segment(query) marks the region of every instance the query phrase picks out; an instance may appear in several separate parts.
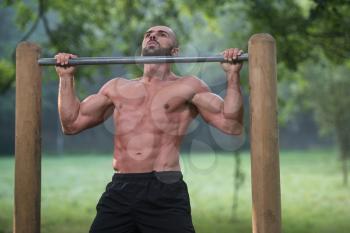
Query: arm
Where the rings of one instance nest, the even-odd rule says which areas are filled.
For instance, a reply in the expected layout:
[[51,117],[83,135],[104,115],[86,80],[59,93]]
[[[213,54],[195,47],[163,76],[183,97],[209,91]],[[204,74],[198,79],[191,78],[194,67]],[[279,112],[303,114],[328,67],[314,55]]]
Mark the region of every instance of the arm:
[[[74,82],[74,75],[75,67],[67,67],[65,68],[56,66],[56,70],[59,76],[59,85],[58,108],[63,132],[66,134],[76,134],[86,129],[94,126],[102,122],[112,114],[114,110],[114,104],[108,96],[108,90],[111,86],[111,84],[116,80],[112,80],[104,85],[97,94],[91,95],[81,102],[77,97],[75,93]],[[56,57],[58,63],[63,64],[70,58],[75,55],[59,54]]]
[[[219,129],[225,133],[233,135],[238,135],[242,133],[243,129],[243,105],[242,96],[240,88],[240,77],[239,72],[241,68],[242,64],[234,63],[226,63],[222,65],[225,72],[226,72],[227,84],[227,91],[224,100],[219,96],[212,93],[207,85],[202,82],[199,89],[192,99],[192,103],[196,106],[200,114],[205,121]],[[234,58],[242,52],[236,49],[228,49],[224,55],[227,59]]]

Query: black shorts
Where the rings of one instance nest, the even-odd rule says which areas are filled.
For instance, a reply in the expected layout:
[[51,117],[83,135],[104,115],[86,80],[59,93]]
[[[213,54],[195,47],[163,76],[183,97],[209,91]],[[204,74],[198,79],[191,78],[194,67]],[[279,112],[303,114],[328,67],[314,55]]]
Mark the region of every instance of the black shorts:
[[106,190],[102,195],[97,205],[97,214],[90,228],[90,233],[195,233],[194,228],[192,223],[190,202],[186,183],[183,181],[181,172],[177,171],[167,171],[165,172],[133,173],[115,173],[111,182],[107,185]]

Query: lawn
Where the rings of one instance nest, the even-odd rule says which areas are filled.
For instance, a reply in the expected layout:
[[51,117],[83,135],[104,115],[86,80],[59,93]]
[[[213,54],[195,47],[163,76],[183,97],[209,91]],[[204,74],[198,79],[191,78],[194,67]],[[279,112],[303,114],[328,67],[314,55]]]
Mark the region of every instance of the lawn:
[[[343,187],[341,181],[340,165],[334,152],[324,151],[307,151],[303,152],[281,152],[282,227],[284,233],[350,233],[350,187]],[[57,157],[44,155],[42,162],[42,200],[41,204],[42,226],[42,233],[72,233],[87,232],[95,213],[95,206],[107,183],[111,178],[113,172],[111,168],[111,156],[103,155],[68,155]],[[249,154],[242,153],[242,168],[245,175],[244,183],[239,192],[239,205],[234,219],[232,210],[233,198],[233,177],[234,159],[232,155],[226,154],[207,155],[203,154],[194,154],[182,157],[181,163],[185,179],[188,185],[191,198],[193,220],[197,233],[212,233],[251,232],[251,200],[250,177],[250,163]],[[0,233],[12,232],[14,159],[8,157],[0,158]]]

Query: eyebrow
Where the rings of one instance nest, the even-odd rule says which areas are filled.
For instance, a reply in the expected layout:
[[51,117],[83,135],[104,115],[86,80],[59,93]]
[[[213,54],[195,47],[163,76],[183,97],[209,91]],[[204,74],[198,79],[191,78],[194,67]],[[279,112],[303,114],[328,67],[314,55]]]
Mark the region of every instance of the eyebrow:
[[[156,32],[166,33],[168,35],[170,34],[166,31],[162,30],[159,30]],[[147,31],[144,35],[154,32],[154,30],[150,30],[148,31]]]

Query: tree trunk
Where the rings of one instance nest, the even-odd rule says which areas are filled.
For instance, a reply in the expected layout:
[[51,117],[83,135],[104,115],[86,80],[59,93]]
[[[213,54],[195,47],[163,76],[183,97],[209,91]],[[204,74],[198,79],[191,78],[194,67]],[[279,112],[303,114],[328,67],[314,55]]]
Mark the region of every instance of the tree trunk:
[[62,131],[59,119],[57,120],[56,129],[56,153],[60,156],[62,156],[64,152],[64,138],[62,134]]
[[234,188],[233,195],[232,214],[232,221],[238,220],[237,219],[237,212],[239,200],[239,191],[244,182],[244,174],[241,168],[241,160],[240,151],[235,151],[234,156],[235,160],[234,173],[234,182],[233,186]]
[[346,128],[343,127],[343,124],[338,124],[338,126],[336,130],[337,134],[338,145],[340,150],[340,154],[341,158],[340,159],[342,164],[343,184],[345,186],[349,185],[348,184],[348,171],[347,160],[349,159],[350,151],[350,135]]
[[348,170],[347,159],[344,157],[342,157],[342,162],[343,178],[343,185],[346,186],[348,185]]

